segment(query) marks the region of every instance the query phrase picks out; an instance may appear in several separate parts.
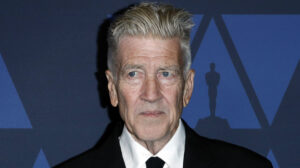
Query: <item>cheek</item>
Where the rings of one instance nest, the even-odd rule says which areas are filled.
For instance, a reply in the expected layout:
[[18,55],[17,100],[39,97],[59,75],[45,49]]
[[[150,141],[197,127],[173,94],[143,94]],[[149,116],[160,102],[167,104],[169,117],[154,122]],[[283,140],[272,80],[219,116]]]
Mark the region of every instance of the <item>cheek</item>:
[[182,86],[178,84],[177,85],[165,87],[162,87],[162,92],[166,101],[167,101],[168,107],[170,111],[170,117],[172,117],[172,120],[175,120],[180,117],[182,107],[182,103],[183,95]]
[[135,109],[135,105],[138,99],[139,90],[137,86],[121,85],[120,84],[119,91],[119,110],[124,121],[128,120],[133,117]]

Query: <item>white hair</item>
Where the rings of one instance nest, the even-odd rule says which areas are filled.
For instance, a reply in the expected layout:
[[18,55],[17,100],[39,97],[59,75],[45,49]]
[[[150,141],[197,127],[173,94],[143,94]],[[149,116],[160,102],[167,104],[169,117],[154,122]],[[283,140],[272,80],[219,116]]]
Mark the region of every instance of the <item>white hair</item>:
[[171,38],[179,38],[183,63],[183,72],[186,77],[186,72],[190,69],[191,63],[190,35],[190,31],[194,24],[191,17],[192,15],[188,12],[182,9],[175,8],[170,5],[156,3],[150,2],[143,2],[126,10],[123,14],[118,16],[111,24],[109,28],[108,35],[108,55],[107,64],[110,71],[114,74],[116,74],[117,61],[116,58],[118,46],[120,39],[125,36],[150,36],[150,37],[166,39]]

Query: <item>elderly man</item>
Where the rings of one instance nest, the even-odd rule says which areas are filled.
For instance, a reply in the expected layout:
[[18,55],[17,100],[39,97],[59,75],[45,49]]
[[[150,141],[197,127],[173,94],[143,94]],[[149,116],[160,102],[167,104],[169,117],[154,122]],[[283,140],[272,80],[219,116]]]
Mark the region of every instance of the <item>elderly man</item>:
[[181,117],[183,107],[187,106],[192,94],[194,82],[194,71],[190,69],[191,62],[190,45],[190,31],[193,25],[190,14],[183,10],[167,5],[152,3],[142,3],[129,9],[123,14],[117,17],[110,26],[108,38],[108,69],[106,73],[111,104],[119,109],[120,115],[124,123],[116,127],[109,137],[100,145],[58,166],[62,168],[95,168],[103,167],[120,168],[124,167],[131,168],[202,168],[268,168],[272,166],[268,160],[261,156],[244,148],[220,141],[208,139],[198,135],[184,123]]

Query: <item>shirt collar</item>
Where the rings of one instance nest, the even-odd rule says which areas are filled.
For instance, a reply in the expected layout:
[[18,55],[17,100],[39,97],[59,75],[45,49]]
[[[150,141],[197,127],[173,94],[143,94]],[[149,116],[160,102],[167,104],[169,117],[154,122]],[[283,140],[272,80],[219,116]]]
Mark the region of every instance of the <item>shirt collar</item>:
[[181,120],[179,121],[179,125],[175,133],[168,143],[155,155],[159,157],[163,160],[164,160],[168,167],[172,168],[183,167],[183,162],[185,147],[185,131]]
[[119,138],[123,159],[127,168],[138,168],[143,167],[145,166],[145,162],[149,159],[149,157],[155,156],[159,157],[163,160],[164,160],[168,167],[174,168],[179,167],[183,167],[183,160],[185,148],[185,131],[181,120],[180,119],[179,124],[179,125],[174,135],[173,136],[165,146],[155,155],[154,155],[145,148],[140,144],[134,140],[132,136],[124,125],[123,131],[120,137]]
[[123,131],[119,139],[120,139],[120,143],[123,159],[127,168],[138,168],[143,167],[143,166],[148,158],[152,156],[152,153],[150,152],[140,144],[134,140],[132,136],[127,129],[126,126],[124,126]]

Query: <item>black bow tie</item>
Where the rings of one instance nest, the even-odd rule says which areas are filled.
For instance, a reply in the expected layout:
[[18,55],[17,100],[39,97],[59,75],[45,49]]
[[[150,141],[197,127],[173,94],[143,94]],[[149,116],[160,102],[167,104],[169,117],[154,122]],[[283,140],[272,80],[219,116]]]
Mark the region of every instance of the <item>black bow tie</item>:
[[150,157],[146,162],[146,167],[149,168],[163,168],[163,166],[165,162],[161,159],[158,157]]

